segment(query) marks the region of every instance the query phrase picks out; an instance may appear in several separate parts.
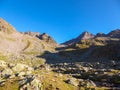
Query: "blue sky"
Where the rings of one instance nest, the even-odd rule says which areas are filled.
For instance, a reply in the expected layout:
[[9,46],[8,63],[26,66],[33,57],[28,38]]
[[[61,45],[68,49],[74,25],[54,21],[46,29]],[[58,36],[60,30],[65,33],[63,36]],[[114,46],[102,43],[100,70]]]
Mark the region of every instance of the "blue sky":
[[102,32],[107,33],[115,29],[120,28],[120,0],[0,0],[0,17],[1,17],[10,23],[19,31],[29,31],[38,32],[42,33],[45,32],[52,36],[58,43],[61,43],[70,39],[77,37],[80,33],[84,31],[88,31],[94,34],[95,34],[98,32]]

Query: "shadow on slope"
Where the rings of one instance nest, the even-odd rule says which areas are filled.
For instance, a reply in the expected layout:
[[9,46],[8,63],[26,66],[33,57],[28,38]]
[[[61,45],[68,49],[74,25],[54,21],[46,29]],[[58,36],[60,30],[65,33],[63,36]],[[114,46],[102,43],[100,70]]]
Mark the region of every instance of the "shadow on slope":
[[43,52],[45,53],[36,57],[38,57],[46,59],[46,63],[66,63],[64,62],[68,63],[81,62],[106,62],[111,60],[115,60],[119,61],[120,59],[120,43],[118,42],[114,43],[109,43],[108,45],[102,46],[92,46],[88,48],[80,49],[82,48],[65,48],[67,49],[60,48],[58,52],[54,52],[54,53],[47,51]]
[[45,58],[46,59],[46,63],[63,63],[67,62],[65,63],[75,62],[79,62],[80,60],[80,58],[82,54],[83,53],[87,50],[84,49],[78,50],[74,49],[76,50],[66,50],[68,51],[64,50],[56,52],[52,53],[54,52],[45,51],[44,54],[37,56],[37,57],[41,58]]

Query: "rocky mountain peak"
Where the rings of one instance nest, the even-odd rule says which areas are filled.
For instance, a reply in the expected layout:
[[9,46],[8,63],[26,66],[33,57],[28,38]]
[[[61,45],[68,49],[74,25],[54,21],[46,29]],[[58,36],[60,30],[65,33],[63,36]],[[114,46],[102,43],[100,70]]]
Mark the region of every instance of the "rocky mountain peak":
[[47,34],[45,33],[44,33],[40,35],[39,34],[38,38],[48,43],[53,44],[57,44],[53,38]]
[[0,31],[6,33],[10,34],[11,33],[16,32],[16,29],[11,25],[3,19],[1,17],[0,19]]
[[86,31],[81,34],[76,38],[68,41],[62,44],[70,45],[75,44],[81,41],[82,40],[88,40],[94,38],[94,35]]
[[78,35],[78,39],[83,40],[85,40],[90,39],[94,37],[94,35],[86,31],[84,32],[79,36]]
[[117,30],[114,30],[107,34],[108,37],[116,38],[120,38],[120,29],[115,29]]

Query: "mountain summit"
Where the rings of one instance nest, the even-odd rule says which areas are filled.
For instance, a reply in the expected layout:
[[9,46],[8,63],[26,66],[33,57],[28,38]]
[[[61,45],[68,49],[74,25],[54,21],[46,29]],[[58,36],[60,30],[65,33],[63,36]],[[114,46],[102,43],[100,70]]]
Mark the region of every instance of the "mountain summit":
[[94,35],[86,31],[84,32],[79,36],[76,38],[82,40],[86,40],[90,39],[94,37]]
[[11,25],[1,18],[0,19],[0,31],[2,32],[9,33],[9,34],[17,31],[16,30],[12,25]]
[[76,38],[68,41],[62,44],[64,44],[69,45],[78,43],[79,42],[82,40],[88,40],[94,38],[94,35],[86,31],[81,34]]
[[53,38],[47,34],[45,33],[44,33],[40,35],[39,34],[38,38],[48,43],[55,44],[57,44]]
[[117,30],[114,30],[107,34],[108,37],[115,38],[120,38],[120,29],[115,29]]

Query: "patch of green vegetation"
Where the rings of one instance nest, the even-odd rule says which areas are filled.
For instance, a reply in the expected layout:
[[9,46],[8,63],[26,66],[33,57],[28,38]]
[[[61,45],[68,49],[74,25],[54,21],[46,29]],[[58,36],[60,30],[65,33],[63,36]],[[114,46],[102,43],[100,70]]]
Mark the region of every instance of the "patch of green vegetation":
[[89,48],[89,45],[83,44],[76,44],[77,49],[78,48],[83,48],[81,49],[88,48]]
[[0,90],[19,90],[19,85],[17,81],[10,81],[10,80],[4,83],[6,84],[2,86],[0,86]]
[[35,55],[40,54],[40,52],[30,51],[29,52],[27,51],[23,52],[22,53],[22,54],[31,55]]
[[7,60],[9,58],[7,56],[3,55],[0,53],[0,60]]
[[77,87],[66,83],[66,82],[63,81],[66,80],[67,76],[66,78],[66,75],[60,76],[55,76],[58,74],[51,71],[47,72],[49,71],[43,70],[38,70],[34,72],[34,74],[38,74],[44,77],[42,79],[41,77],[42,85],[42,90],[58,90],[56,89],[61,90],[77,90]]
[[40,65],[45,63],[45,60],[40,58],[36,58],[32,60],[33,59],[26,58],[25,60],[19,59],[20,60],[16,60],[16,65],[18,63],[25,64],[30,66],[34,66],[32,67]]

